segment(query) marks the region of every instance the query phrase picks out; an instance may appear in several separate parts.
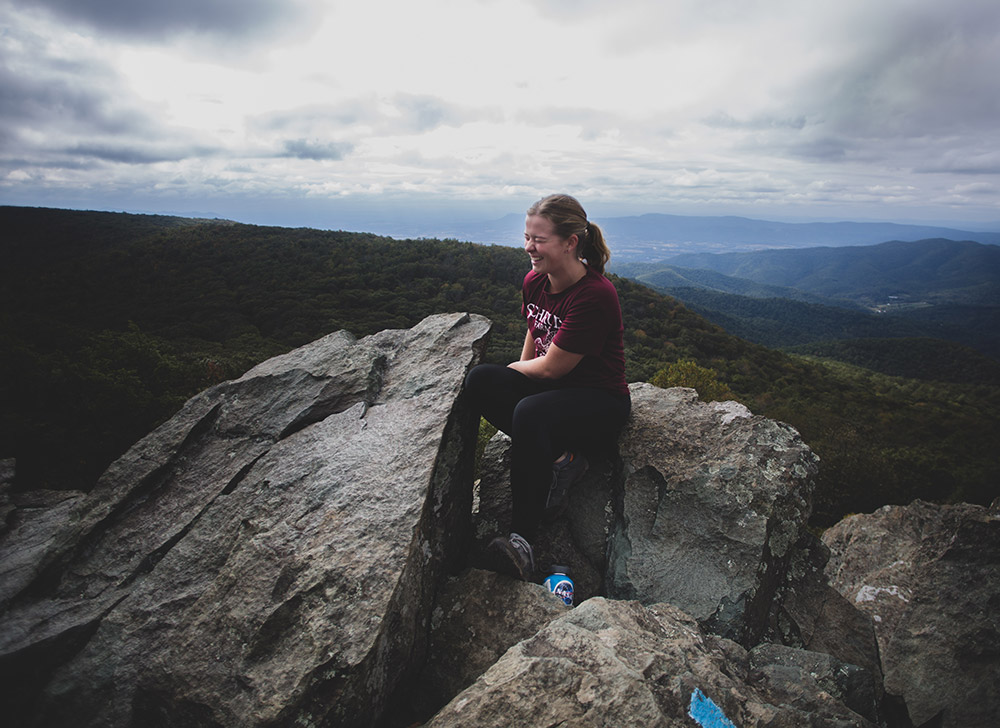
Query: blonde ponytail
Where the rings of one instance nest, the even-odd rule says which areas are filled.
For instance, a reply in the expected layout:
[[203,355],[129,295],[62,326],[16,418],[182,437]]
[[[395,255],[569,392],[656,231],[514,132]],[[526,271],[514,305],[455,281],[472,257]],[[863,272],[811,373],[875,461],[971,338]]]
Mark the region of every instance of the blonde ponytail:
[[611,254],[606,242],[602,231],[598,225],[588,221],[586,236],[578,247],[579,257],[587,262],[587,265],[603,275],[606,263],[610,260]]

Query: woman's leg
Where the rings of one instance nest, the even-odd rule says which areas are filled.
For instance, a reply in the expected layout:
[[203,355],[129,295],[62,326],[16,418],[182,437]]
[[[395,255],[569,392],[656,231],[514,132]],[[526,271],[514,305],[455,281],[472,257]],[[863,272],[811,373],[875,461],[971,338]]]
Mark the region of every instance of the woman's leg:
[[513,508],[511,530],[531,541],[535,539],[552,479],[552,464],[564,451],[592,447],[617,438],[629,415],[630,405],[628,396],[619,396],[597,389],[568,388],[551,390],[523,397],[514,408],[511,426],[511,484]]
[[544,391],[545,386],[506,366],[493,364],[483,364],[475,367],[468,373],[465,382],[465,394],[470,398],[473,408],[495,427],[512,436],[512,420],[514,411],[517,405],[524,397]]

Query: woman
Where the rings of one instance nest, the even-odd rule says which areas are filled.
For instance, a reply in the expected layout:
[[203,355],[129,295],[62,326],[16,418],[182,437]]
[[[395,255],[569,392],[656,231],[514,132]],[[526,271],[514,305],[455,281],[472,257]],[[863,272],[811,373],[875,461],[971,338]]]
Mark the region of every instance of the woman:
[[486,364],[474,368],[467,377],[465,389],[486,420],[510,436],[512,511],[510,536],[494,538],[487,550],[499,569],[525,580],[534,580],[535,565],[532,544],[545,512],[559,512],[565,505],[569,488],[584,475],[588,465],[581,451],[615,440],[629,415],[631,404],[625,377],[622,314],[615,287],[602,273],[610,254],[599,226],[589,222],[580,202],[567,195],[552,195],[537,202],[527,211],[524,238],[531,265],[522,285],[522,311],[528,326],[520,359],[505,366]]

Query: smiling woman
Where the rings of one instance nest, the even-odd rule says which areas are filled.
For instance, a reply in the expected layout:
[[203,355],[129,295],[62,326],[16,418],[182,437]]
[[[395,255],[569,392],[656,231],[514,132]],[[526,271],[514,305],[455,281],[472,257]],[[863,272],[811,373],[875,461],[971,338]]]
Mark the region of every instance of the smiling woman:
[[532,269],[522,281],[522,309],[527,329],[520,359],[505,366],[486,364],[474,368],[466,379],[466,390],[473,405],[491,424],[511,436],[511,475],[512,515],[509,535],[496,537],[488,546],[488,557],[498,570],[525,580],[537,580],[532,543],[543,517],[557,517],[566,506],[570,490],[589,467],[584,453],[614,442],[630,411],[630,395],[625,379],[622,314],[615,287],[602,273],[610,254],[599,227],[589,221],[579,201],[567,195],[553,195],[536,202],[527,210],[524,238]]

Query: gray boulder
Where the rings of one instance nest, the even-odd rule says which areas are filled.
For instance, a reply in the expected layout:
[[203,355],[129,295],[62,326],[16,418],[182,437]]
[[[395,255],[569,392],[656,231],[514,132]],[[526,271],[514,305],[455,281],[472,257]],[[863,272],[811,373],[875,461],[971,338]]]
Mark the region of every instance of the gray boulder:
[[1000,725],[1000,511],[967,504],[943,506],[917,501],[908,506],[886,506],[871,514],[851,516],[822,534],[832,553],[827,569],[831,584],[859,608],[872,616],[880,649],[886,692],[903,698],[915,726],[935,721],[943,728],[984,728]]
[[532,636],[554,619],[571,609],[542,585],[518,581],[489,571],[470,569],[447,580],[439,591],[432,617],[427,661],[419,672],[410,697],[399,706],[399,725],[410,725],[414,719],[426,720],[489,668],[513,645]]
[[[20,509],[0,541],[0,561],[18,565],[0,589],[0,674],[5,680],[3,715],[20,725],[375,725],[395,691],[409,679],[408,668],[422,664],[433,597],[448,563],[466,541],[475,419],[458,396],[467,369],[479,361],[490,323],[481,317],[456,314],[430,317],[409,331],[387,331],[358,341],[342,331],[256,367],[240,379],[206,390],[109,468],[91,494],[64,498],[47,517]],[[44,539],[22,539],[30,520],[44,524]]]
[[[735,642],[703,633],[694,619],[666,603],[647,607],[635,601],[612,601],[598,596],[548,624],[534,636],[515,645],[471,686],[462,692],[425,725],[429,728],[468,726],[515,728],[539,726],[613,726],[617,728],[691,725],[790,728],[806,725],[824,728],[876,725],[848,708],[836,694],[840,689],[827,666],[806,680],[810,660],[791,661],[761,653],[754,660]],[[812,666],[823,664],[818,656]]]
[[802,534],[789,563],[788,578],[778,594],[780,604],[768,635],[769,641],[831,655],[847,663],[862,667],[875,677],[877,684],[881,685],[881,663],[872,617],[857,607],[829,584],[825,571],[830,555],[830,549],[811,533]]
[[37,576],[37,566],[51,546],[53,539],[62,531],[84,497],[82,492],[70,490],[64,491],[40,490],[20,492],[14,490],[16,461],[12,458],[0,460],[0,610]]
[[605,594],[614,598],[639,600],[644,603],[669,602],[696,618],[707,630],[751,647],[765,638],[779,605],[780,589],[788,578],[789,563],[809,517],[813,482],[818,460],[791,426],[755,415],[737,402],[701,403],[693,389],[661,389],[648,384],[632,384],[633,414],[620,440],[622,470],[615,524],[610,536]]

